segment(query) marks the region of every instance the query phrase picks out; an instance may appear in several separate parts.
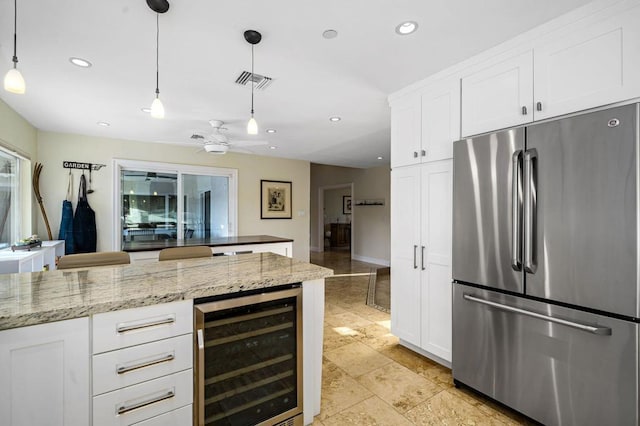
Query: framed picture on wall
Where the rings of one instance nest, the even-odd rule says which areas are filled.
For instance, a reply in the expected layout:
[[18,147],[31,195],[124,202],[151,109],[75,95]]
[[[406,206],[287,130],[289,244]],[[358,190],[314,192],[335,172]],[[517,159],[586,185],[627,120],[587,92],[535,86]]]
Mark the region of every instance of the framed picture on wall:
[[352,197],[350,196],[343,196],[343,214],[351,214],[352,212]]
[[261,219],[292,219],[292,182],[283,181],[261,180]]

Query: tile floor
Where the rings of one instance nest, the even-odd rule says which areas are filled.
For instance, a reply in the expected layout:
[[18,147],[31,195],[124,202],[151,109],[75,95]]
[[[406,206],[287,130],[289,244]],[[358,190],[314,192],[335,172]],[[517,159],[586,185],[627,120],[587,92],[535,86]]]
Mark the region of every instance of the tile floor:
[[[521,416],[467,390],[455,389],[450,370],[399,345],[397,338],[389,332],[390,319],[388,314],[365,305],[369,276],[330,277],[326,281],[324,338],[323,377],[321,412],[315,419],[313,426],[370,425],[400,426],[405,425],[506,425],[529,424]],[[333,252],[317,253],[311,252],[311,262],[332,268],[335,274],[366,273],[373,267],[380,266],[350,260],[348,253]]]

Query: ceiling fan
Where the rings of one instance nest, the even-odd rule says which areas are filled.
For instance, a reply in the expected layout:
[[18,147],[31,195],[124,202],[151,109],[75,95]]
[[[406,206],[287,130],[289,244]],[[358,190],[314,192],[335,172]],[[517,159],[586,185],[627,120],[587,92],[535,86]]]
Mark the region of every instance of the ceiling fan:
[[245,153],[251,153],[251,151],[244,149],[246,147],[266,145],[268,142],[265,140],[231,140],[225,133],[228,129],[224,127],[223,128],[224,122],[220,120],[210,120],[209,123],[213,129],[211,133],[207,135],[196,133],[192,134],[191,139],[203,143],[202,148],[203,151],[213,154],[224,154],[228,151],[231,151]]

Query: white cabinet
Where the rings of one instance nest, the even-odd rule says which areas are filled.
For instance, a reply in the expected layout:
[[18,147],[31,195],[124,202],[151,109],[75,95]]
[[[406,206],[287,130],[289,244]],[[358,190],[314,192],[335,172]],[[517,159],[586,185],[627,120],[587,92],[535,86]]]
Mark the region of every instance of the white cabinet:
[[184,410],[191,411],[193,398],[193,339],[192,335],[193,321],[193,303],[189,300],[98,314],[93,317],[93,408],[92,417],[94,426],[107,425],[129,426],[142,421],[160,425],[176,419],[182,419],[178,425],[191,425],[191,416],[185,417]]
[[[234,254],[251,253],[270,252],[292,258],[293,242],[277,242],[275,243],[245,244],[236,245],[218,246],[211,247],[213,254]],[[145,251],[129,252],[132,263],[145,263],[158,261],[160,250],[155,250],[153,251]]]
[[462,135],[466,136],[522,124],[533,120],[533,54],[530,50],[518,54],[510,58],[473,73],[462,78]]
[[89,318],[76,319],[8,330],[0,331],[0,423],[12,426],[50,425],[55,426],[85,426],[90,423],[89,405],[90,401],[89,372],[90,347],[89,342]]
[[556,38],[535,48],[535,120],[544,119],[640,96],[640,6],[623,13]]
[[640,96],[640,25],[640,6],[636,6],[606,18],[595,16],[575,22],[559,31],[545,36],[543,41],[524,51],[518,51],[511,57],[470,72],[462,77],[462,136],[464,137],[558,116],[626,100]]
[[392,205],[391,213],[391,331],[402,340],[447,362],[451,362],[451,264],[452,160],[444,160],[415,166],[393,169],[391,176]]
[[451,78],[440,82],[393,104],[391,114],[392,137],[391,150],[391,167],[396,167],[446,159],[452,157],[452,142],[458,140],[460,135],[460,81],[456,78]]

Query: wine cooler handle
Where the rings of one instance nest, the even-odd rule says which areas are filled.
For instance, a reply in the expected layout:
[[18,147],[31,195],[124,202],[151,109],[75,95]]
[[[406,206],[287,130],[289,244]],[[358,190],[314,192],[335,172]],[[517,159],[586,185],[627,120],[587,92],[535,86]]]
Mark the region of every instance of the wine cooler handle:
[[198,400],[197,403],[197,417],[198,425],[204,425],[205,418],[204,417],[204,408],[205,404],[204,399],[204,392],[205,370],[204,366],[205,350],[205,346],[203,332],[203,328],[199,328],[196,330],[197,346],[197,358],[196,356],[197,363],[196,367],[197,375],[197,387],[195,395]]

